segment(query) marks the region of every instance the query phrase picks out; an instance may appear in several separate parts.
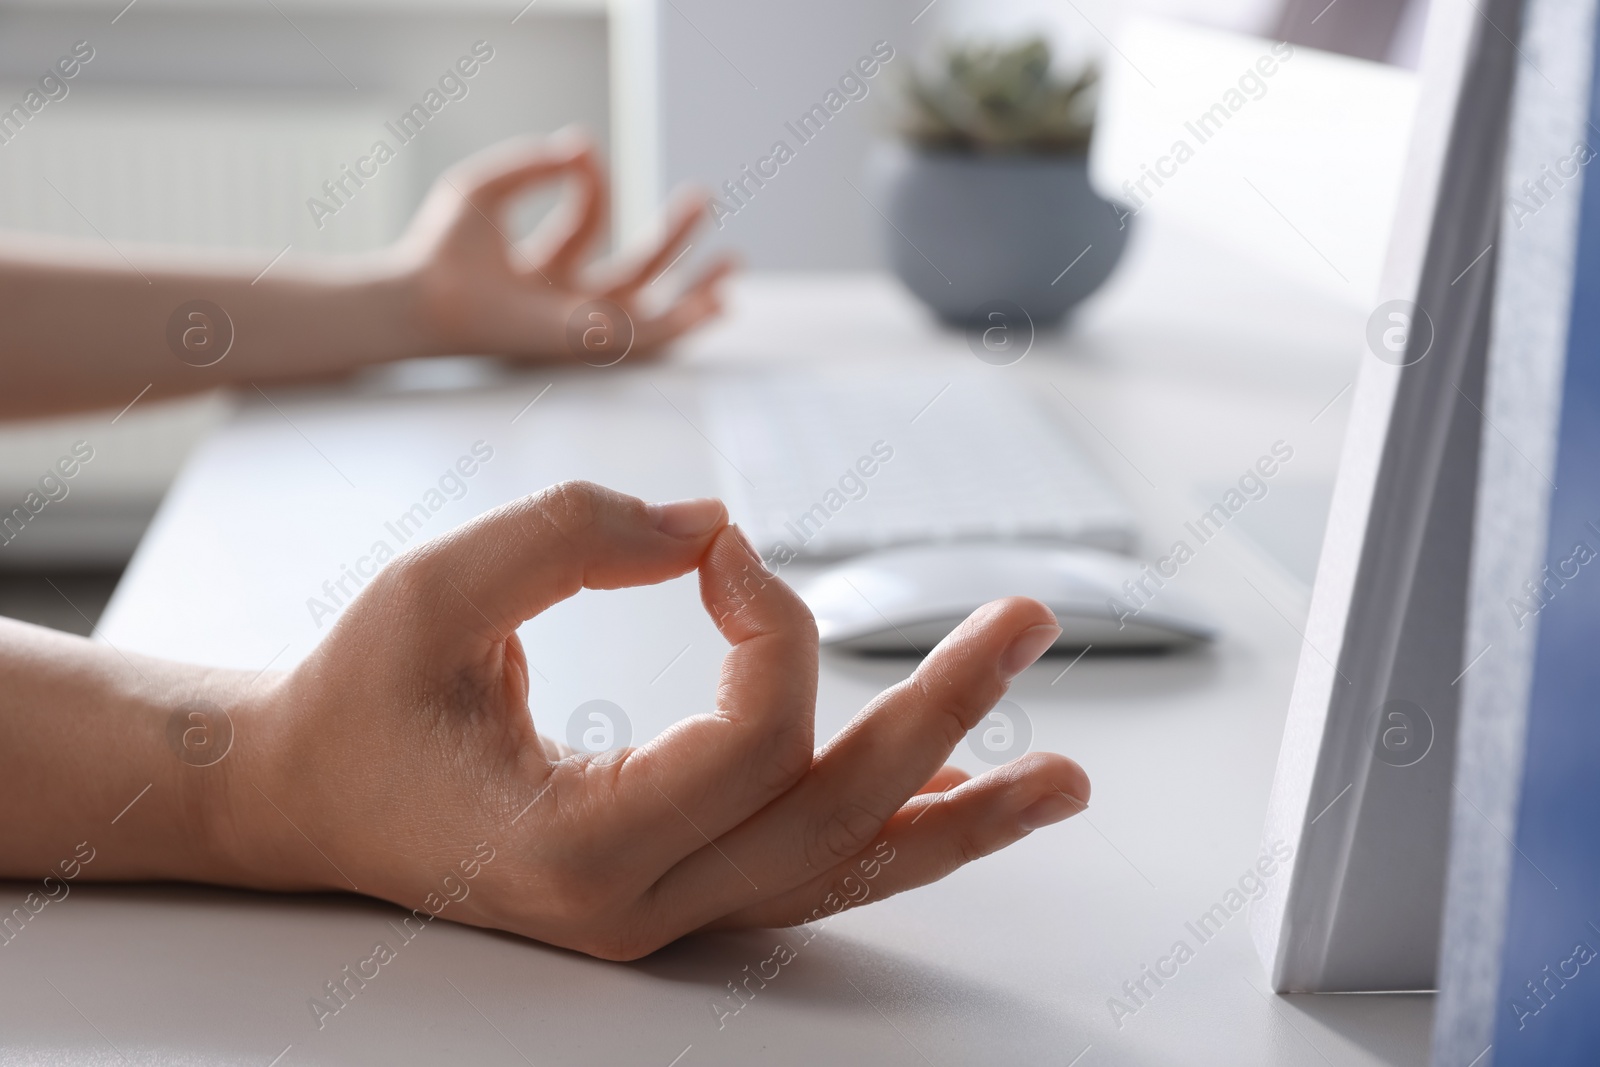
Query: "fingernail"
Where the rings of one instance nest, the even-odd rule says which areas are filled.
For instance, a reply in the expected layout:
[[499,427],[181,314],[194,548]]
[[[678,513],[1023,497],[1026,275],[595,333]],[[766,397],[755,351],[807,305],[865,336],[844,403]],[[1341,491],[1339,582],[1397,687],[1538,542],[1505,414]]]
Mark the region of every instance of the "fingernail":
[[1080,800],[1061,792],[1057,792],[1034,802],[1018,815],[1018,824],[1024,833],[1062,821],[1086,809],[1087,805]]
[[663,533],[681,539],[688,539],[705,535],[720,526],[725,520],[725,510],[721,501],[713,498],[696,498],[648,505],[648,509],[654,519],[656,528]]
[[1025,630],[1014,639],[1001,656],[998,665],[1003,678],[1008,682],[1041,657],[1053,644],[1062,631],[1058,625],[1052,623],[1038,625]]

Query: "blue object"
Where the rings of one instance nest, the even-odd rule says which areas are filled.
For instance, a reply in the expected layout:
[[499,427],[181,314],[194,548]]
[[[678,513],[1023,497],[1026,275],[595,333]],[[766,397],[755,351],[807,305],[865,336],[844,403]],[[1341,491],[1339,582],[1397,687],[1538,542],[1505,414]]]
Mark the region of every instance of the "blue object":
[[[1583,182],[1560,420],[1545,558],[1544,604],[1538,608],[1532,689],[1529,696],[1525,753],[1496,1006],[1493,1061],[1498,1066],[1600,1063],[1600,185],[1590,173]],[[1600,119],[1600,91],[1590,86],[1590,131]]]

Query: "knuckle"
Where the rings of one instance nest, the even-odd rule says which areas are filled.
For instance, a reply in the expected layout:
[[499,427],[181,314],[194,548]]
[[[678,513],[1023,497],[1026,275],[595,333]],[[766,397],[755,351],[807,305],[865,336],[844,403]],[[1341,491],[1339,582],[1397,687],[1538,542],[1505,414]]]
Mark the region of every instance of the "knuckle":
[[581,536],[591,531],[599,522],[603,512],[607,491],[595,483],[579,480],[570,480],[558,483],[535,495],[530,502],[534,513],[561,533],[568,536]]
[[970,864],[989,855],[992,850],[971,830],[966,830],[957,835],[953,843],[956,854],[959,858],[961,865]]
[[439,579],[443,571],[443,564],[436,549],[429,543],[401,555],[381,571],[379,577],[371,584],[382,588],[385,599],[407,609],[425,613],[436,602],[439,595]]
[[756,765],[759,786],[771,795],[787,791],[810,770],[814,759],[813,738],[808,722],[797,722],[768,736],[762,743],[763,751],[757,756]]
[[977,720],[978,715],[968,716],[963,710],[947,706],[938,709],[937,726],[941,735],[941,740],[945,748],[952,751],[959,746]]
[[980,683],[976,685],[951,676],[943,670],[934,669],[926,672],[919,671],[910,682],[916,703],[920,704],[935,721],[933,725],[939,730],[947,747],[953,749],[996,703],[1002,694],[995,686]]
[[805,857],[810,867],[817,870],[825,870],[857,853],[869,843],[885,821],[879,814],[867,806],[856,801],[843,801],[836,805],[820,823],[808,842]]

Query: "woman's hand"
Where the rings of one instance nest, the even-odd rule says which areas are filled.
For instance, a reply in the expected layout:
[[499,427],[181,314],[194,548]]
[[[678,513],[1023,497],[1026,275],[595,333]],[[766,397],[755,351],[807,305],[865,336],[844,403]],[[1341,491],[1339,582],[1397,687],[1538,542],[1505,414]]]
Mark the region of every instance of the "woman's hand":
[[[648,356],[719,311],[718,285],[732,265],[721,258],[673,297],[651,284],[678,258],[705,205],[685,199],[670,211],[662,238],[635,259],[586,273],[585,262],[606,221],[606,182],[590,146],[572,136],[508,142],[458,164],[438,181],[400,243],[374,252],[348,256],[302,255],[291,246],[270,259],[254,251],[202,254],[14,235],[0,239],[0,291],[9,298],[0,321],[1,417],[30,417],[100,407],[114,412],[143,401],[229,386],[266,390],[278,382],[323,380],[393,360],[439,355],[480,354],[603,365]],[[519,194],[563,178],[577,185],[570,211],[524,243],[510,239],[510,207]]]
[[[0,315],[0,418],[31,418],[91,408],[119,411],[141,402],[229,386],[268,390],[278,382],[322,381],[393,360],[434,355],[490,355],[602,365],[659,354],[666,344],[718,312],[717,286],[731,266],[721,258],[675,296],[650,284],[675,262],[707,205],[687,198],[676,203],[660,241],[636,258],[586,274],[586,259],[605,224],[605,181],[590,146],[571,135],[509,142],[468,159],[440,178],[398,245],[355,256],[303,256],[287,247],[272,259],[252,251],[202,254],[9,234],[0,239],[0,293],[6,293],[5,314]],[[571,209],[525,243],[509,240],[509,210],[517,195],[561,178],[577,184]]]
[[[660,240],[629,261],[610,265],[589,276],[585,265],[606,225],[608,192],[604,174],[589,143],[574,135],[506,142],[473,156],[452,168],[436,182],[397,250],[409,265],[423,332],[431,349],[607,365],[627,356],[644,358],[720,311],[717,286],[733,265],[721,258],[676,296],[648,307],[642,293],[685,251],[688,238],[705,215],[704,198],[681,197],[671,209]],[[567,211],[524,242],[511,240],[509,210],[516,198],[544,184],[566,179],[576,186]]]
[[[813,619],[795,593],[767,572],[717,500],[651,505],[592,485],[570,482],[494,511],[397,559],[365,588],[315,653],[291,673],[253,690],[234,707],[235,752],[213,769],[226,774],[208,833],[226,881],[269,888],[358,890],[417,910],[417,922],[437,914],[613,959],[633,959],[703,927],[790,926],[929,882],[1085,807],[1090,788],[1082,769],[1062,756],[1037,752],[975,779],[943,764],[950,751],[1060,632],[1047,608],[1026,598],[997,601],[979,610],[929,656],[908,680],[887,690],[819,750],[812,743],[819,649]],[[527,664],[516,630],[520,623],[579,591],[658,583],[699,568],[703,604],[731,645],[709,707],[640,747],[600,755],[574,754],[536,733],[529,713]]]

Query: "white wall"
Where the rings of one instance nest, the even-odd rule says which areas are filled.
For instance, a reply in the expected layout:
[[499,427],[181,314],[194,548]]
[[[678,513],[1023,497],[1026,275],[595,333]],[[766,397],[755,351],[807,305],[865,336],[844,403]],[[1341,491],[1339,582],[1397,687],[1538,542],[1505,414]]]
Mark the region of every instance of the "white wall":
[[[637,205],[658,202],[664,190],[681,183],[698,183],[714,190],[767,152],[775,138],[794,140],[783,125],[821,98],[853,61],[880,39],[892,44],[898,56],[872,84],[868,99],[848,105],[816,140],[799,149],[796,160],[699,248],[735,247],[753,267],[791,269],[880,267],[882,222],[857,190],[873,142],[892,133],[895,95],[914,57],[950,39],[1044,33],[1064,58],[1099,57],[1108,67],[1118,62],[1117,43],[1139,11],[1152,11],[1240,31],[1256,31],[1272,19],[1278,0],[1075,0],[816,0],[810,3],[757,4],[732,0],[613,0],[614,16],[626,26],[650,27],[657,42],[649,88],[637,86],[619,101],[619,114],[640,117],[635,128],[660,131],[658,144],[631,136],[621,153],[640,162],[631,178],[642,183],[623,193]],[[642,219],[646,213],[635,207],[629,217]],[[621,40],[638,39],[624,29]]]
[[[654,17],[659,28],[658,106],[661,118],[661,184],[667,188],[693,182],[717,192],[746,165],[754,166],[781,138],[797,155],[704,245],[736,247],[757,268],[839,268],[878,264],[879,219],[858,191],[866,152],[890,123],[886,104],[933,23],[931,17],[913,22],[927,0],[816,0],[803,4],[756,4],[734,0],[656,0]],[[878,41],[887,42],[896,55],[867,85],[866,98],[848,104],[806,145],[785,127],[827,94]]]
[[1416,76],[1412,71],[1252,37],[1148,18],[1126,23],[1119,42],[1126,60],[1109,63],[1090,175],[1101,189],[1146,213],[1177,220],[1215,243],[1272,265],[1301,284],[1353,306],[1369,309],[1376,301],[1409,142],[1416,99]]

